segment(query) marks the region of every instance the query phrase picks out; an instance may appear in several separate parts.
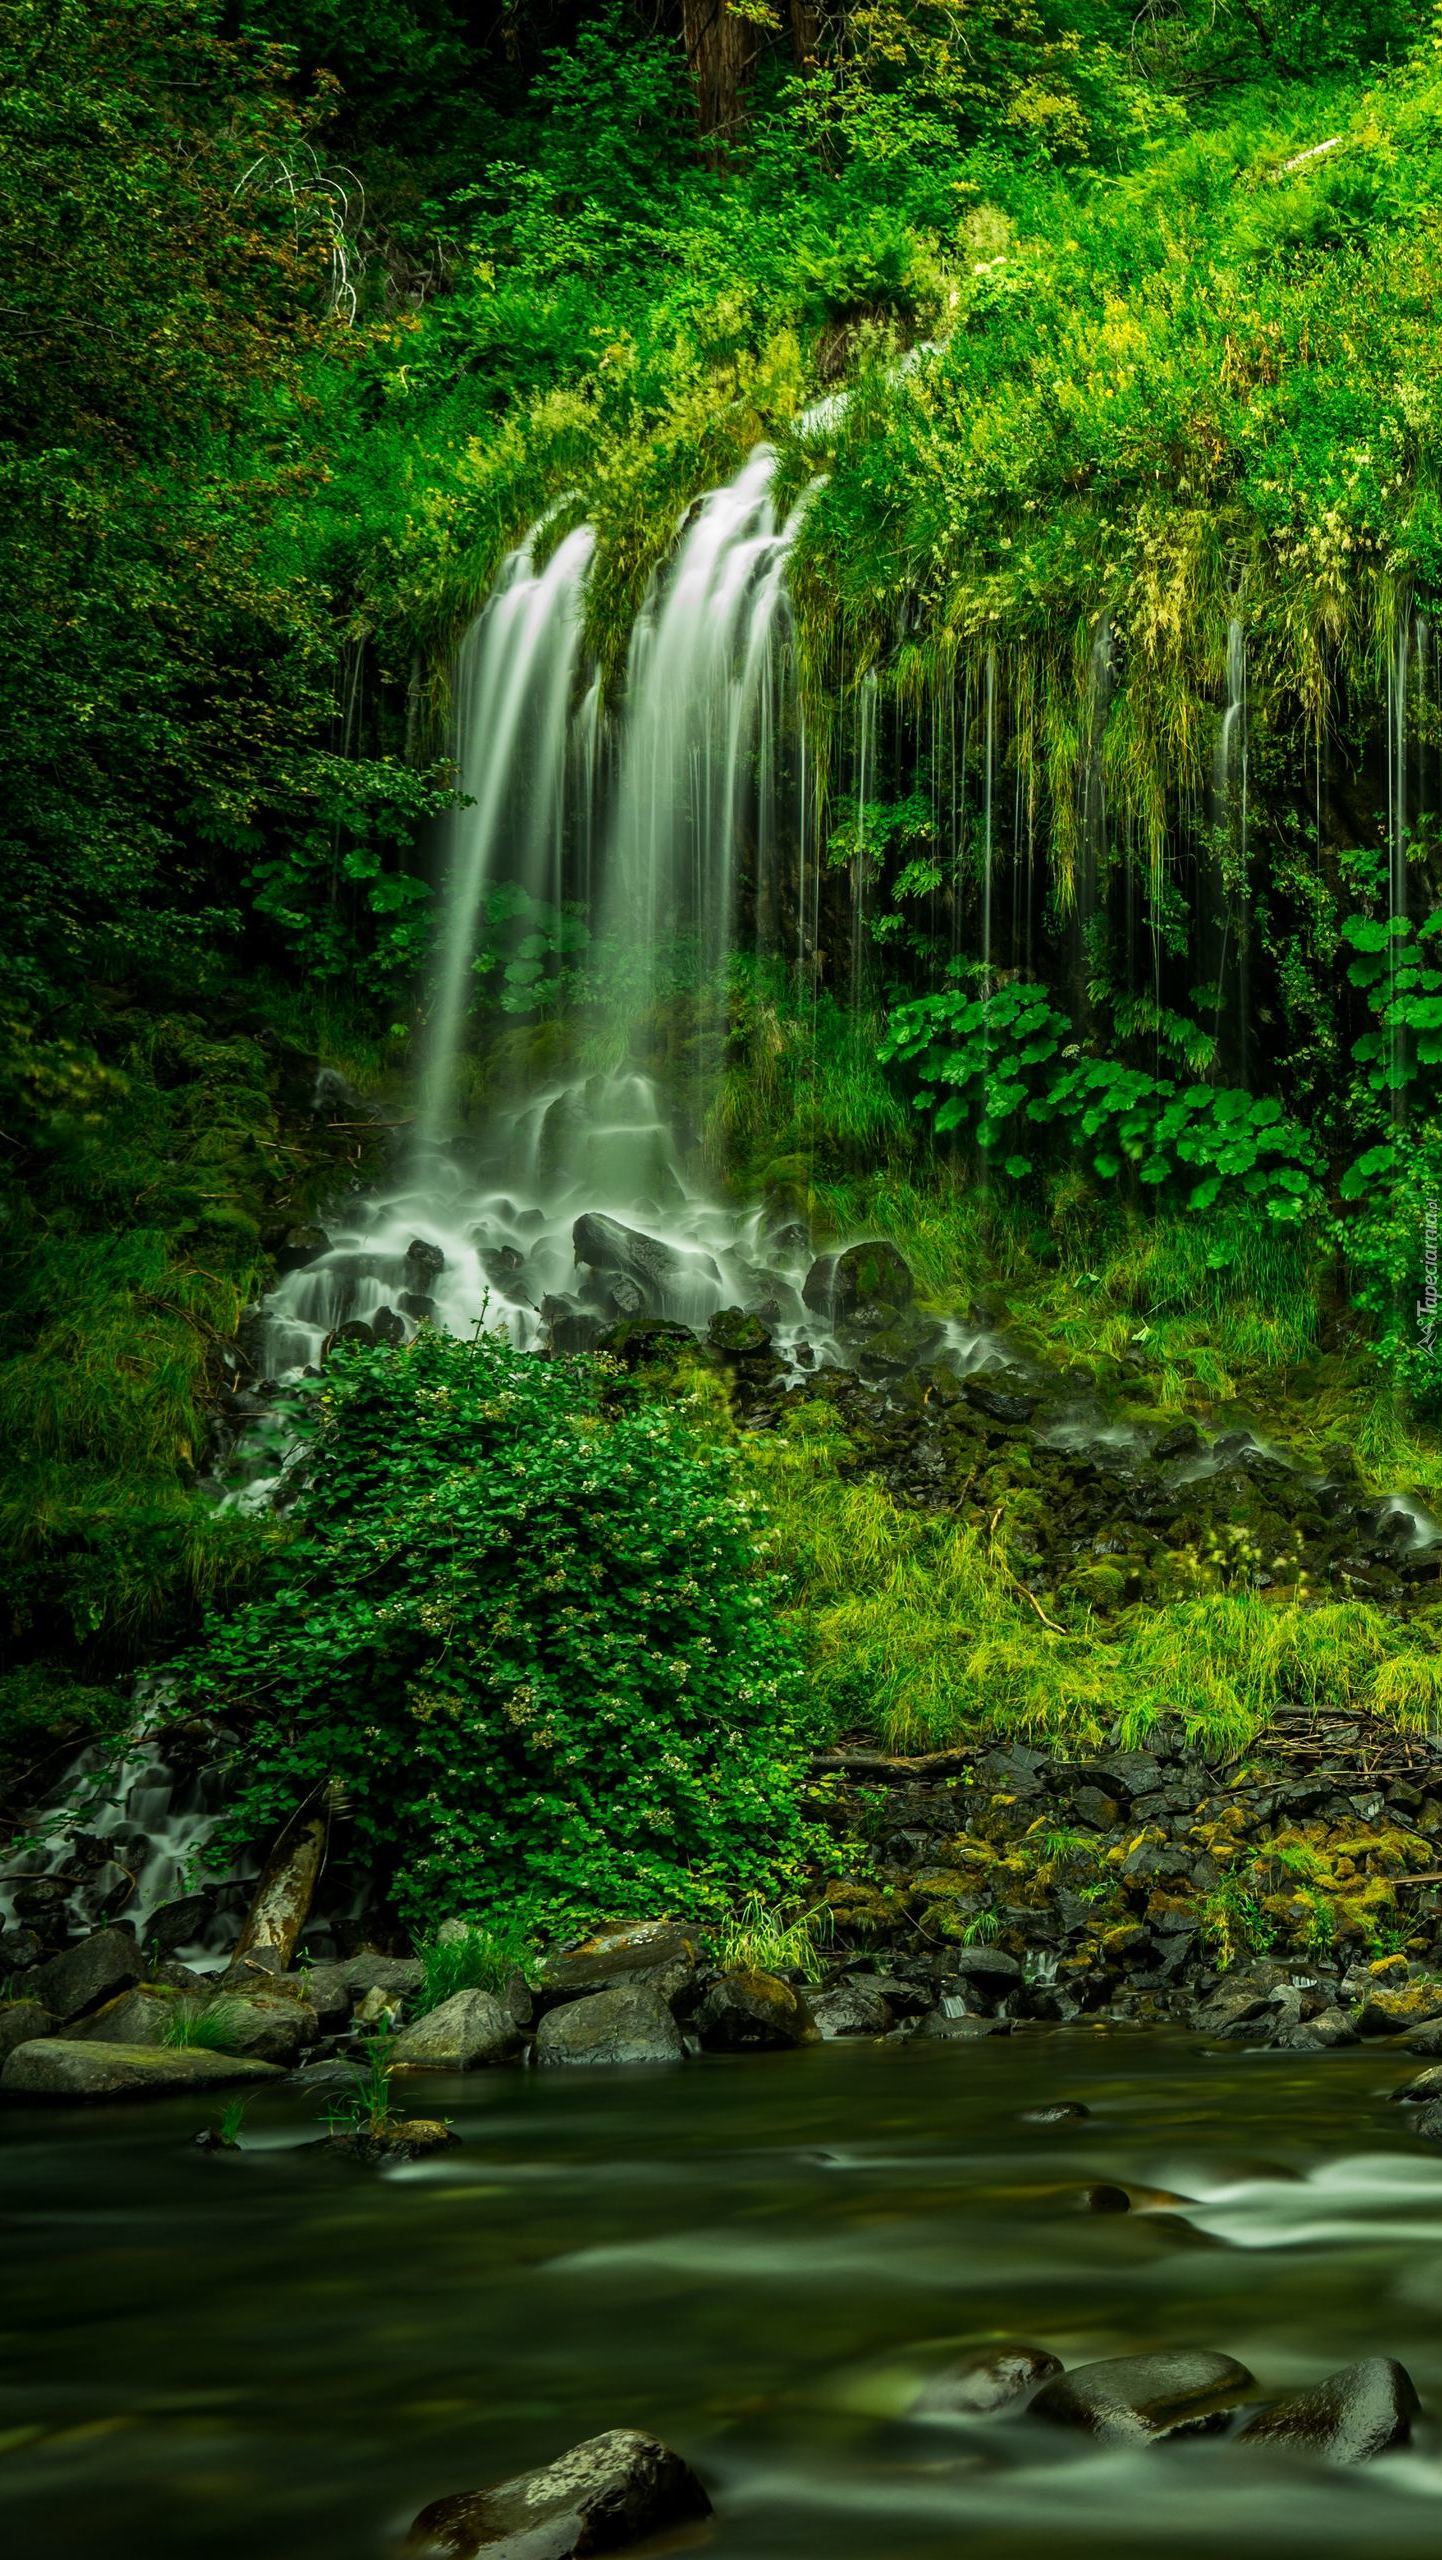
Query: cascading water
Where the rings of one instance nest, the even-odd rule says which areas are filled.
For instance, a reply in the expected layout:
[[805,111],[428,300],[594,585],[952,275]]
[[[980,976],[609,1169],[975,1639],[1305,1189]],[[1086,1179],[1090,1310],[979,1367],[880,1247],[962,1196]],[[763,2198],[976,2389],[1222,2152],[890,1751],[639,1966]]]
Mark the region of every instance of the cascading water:
[[483,904],[504,845],[520,884],[531,895],[554,891],[559,882],[565,787],[569,760],[571,695],[580,641],[582,596],[595,537],[585,525],[567,536],[541,571],[533,565],[534,534],[505,564],[495,592],[462,647],[458,687],[459,780],[468,802],[454,822],[448,896],[417,1133],[420,1146],[439,1146],[453,1134],[456,1080]]
[[738,841],[753,750],[763,747],[755,780],[760,836],[770,828],[777,644],[787,628],[784,564],[799,521],[799,511],[778,529],[772,499],[776,454],[761,444],[729,487],[709,493],[695,509],[671,566],[660,573],[632,634],[616,798],[600,912],[603,934],[625,960],[620,992],[629,1012],[638,1017],[655,1001],[663,952],[690,937],[702,979],[718,974],[729,955],[734,924]]
[[[742,852],[756,876],[758,924],[782,906],[774,862],[781,840],[795,836],[801,961],[815,948],[821,864],[808,836],[809,772],[793,672],[786,564],[811,490],[783,522],[775,509],[776,455],[759,445],[730,484],[692,507],[636,621],[615,720],[581,654],[591,531],[573,531],[538,570],[538,532],[509,559],[461,654],[457,763],[470,803],[454,826],[421,1113],[403,1184],[273,1292],[263,1313],[261,1364],[272,1382],[313,1367],[340,1326],[357,1322],[398,1340],[427,1316],[453,1331],[503,1325],[520,1347],[579,1348],[605,1323],[639,1314],[696,1325],[732,1305],[762,1315],[785,1359],[840,1356],[828,1320],[801,1297],[811,1255],[804,1234],[718,1202],[695,1178],[671,1114],[638,1052],[674,962],[694,997],[722,987],[735,936]],[[592,1037],[605,1066],[559,1071],[515,1106],[490,1110],[481,1129],[461,1133],[457,1105],[474,959],[490,892],[501,884],[584,908],[594,928],[589,963],[602,1027]],[[865,800],[875,759],[876,687],[861,690],[858,793]],[[253,1500],[273,1492],[285,1453],[257,1443]],[[987,1357],[987,1341],[946,1327],[944,1344],[960,1362]]]

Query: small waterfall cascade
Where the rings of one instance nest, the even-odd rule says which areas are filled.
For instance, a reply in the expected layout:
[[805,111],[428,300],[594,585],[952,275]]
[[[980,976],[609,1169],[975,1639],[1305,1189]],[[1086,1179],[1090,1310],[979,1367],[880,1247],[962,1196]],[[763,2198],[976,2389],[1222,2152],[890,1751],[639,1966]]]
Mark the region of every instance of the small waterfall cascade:
[[779,650],[789,622],[783,571],[801,511],[778,527],[772,501],[776,453],[758,445],[732,484],[708,494],[695,508],[672,561],[659,573],[631,636],[616,789],[600,908],[601,931],[624,960],[621,994],[629,1010],[644,1014],[658,991],[661,954],[679,940],[691,940],[702,979],[715,976],[727,960],[733,936],[740,827],[751,815],[760,851],[774,824],[777,687],[785,678]]
[[509,874],[531,896],[560,896],[567,778],[571,763],[571,697],[579,648],[585,577],[595,543],[590,527],[580,527],[562,542],[542,570],[533,565],[538,529],[505,563],[494,593],[463,644],[458,674],[459,775],[468,803],[453,820],[445,920],[434,998],[417,1136],[422,1146],[440,1145],[452,1134],[457,1070],[486,895],[498,878],[503,849]]
[[225,1803],[225,1775],[217,1762],[198,1756],[184,1736],[153,1727],[154,1708],[142,1711],[121,1757],[92,1746],[78,1755],[37,1820],[35,1842],[13,1859],[0,1892],[0,1926],[24,1929],[32,1911],[43,1912],[42,1934],[51,1940],[117,1921],[132,1928],[143,1954],[177,1958],[202,1973],[225,1964],[253,1889],[246,1883],[201,1869],[200,1854]]
[[[729,482],[689,508],[632,629],[621,697],[613,712],[584,652],[585,595],[594,537],[580,526],[538,567],[543,526],[508,559],[463,648],[457,688],[457,764],[468,801],[452,828],[419,1126],[395,1190],[331,1231],[326,1249],[282,1280],[263,1307],[258,1364],[272,1389],[317,1366],[327,1342],[347,1325],[398,1341],[427,1319],[463,1335],[478,1324],[506,1330],[519,1347],[584,1348],[604,1325],[638,1315],[698,1327],[733,1306],[761,1316],[782,1358],[800,1365],[843,1356],[827,1318],[802,1297],[812,1252],[796,1222],[720,1202],[696,1178],[642,1043],[674,966],[692,995],[720,989],[737,937],[741,866],[756,881],[755,927],[765,948],[777,949],[792,895],[802,972],[817,943],[822,864],[809,810],[814,761],[799,714],[785,566],[813,489],[783,518],[775,503],[777,454],[761,444]],[[590,919],[590,973],[604,1029],[582,1056],[462,1134],[458,1105],[473,969],[492,891],[503,885]],[[272,1500],[286,1478],[288,1429],[282,1398],[250,1440],[248,1501]],[[860,805],[875,787],[879,693],[874,679],[860,688],[854,776]],[[964,1367],[993,1356],[989,1339],[943,1326],[936,1346]],[[862,964],[861,858],[853,897],[852,993]]]

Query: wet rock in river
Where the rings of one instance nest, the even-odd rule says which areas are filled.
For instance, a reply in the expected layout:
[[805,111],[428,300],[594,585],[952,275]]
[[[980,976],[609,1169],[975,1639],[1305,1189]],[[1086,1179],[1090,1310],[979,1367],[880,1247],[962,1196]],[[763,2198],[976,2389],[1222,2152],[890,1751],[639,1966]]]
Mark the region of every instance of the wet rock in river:
[[886,1999],[873,1983],[863,1978],[850,1978],[837,1984],[811,2004],[814,2021],[820,2036],[827,2041],[850,2037],[881,2037],[889,2033],[892,2022],[892,2011]]
[[435,1282],[446,1268],[446,1257],[442,1247],[424,1238],[411,1239],[405,1256],[407,1282],[412,1289],[425,1293],[431,1293]]
[[1368,1992],[1357,2013],[1355,2023],[1359,2036],[1366,2038],[1395,2035],[1407,2027],[1417,2027],[1442,2018],[1442,1997],[1435,1983],[1382,1987]]
[[1082,2102],[1058,2101],[1040,2105],[1023,2111],[1021,2121],[1034,2124],[1047,2125],[1080,2121],[1089,2118],[1090,2111]]
[[1406,2037],[1406,2048],[1408,2052],[1421,2058],[1442,2057],[1442,2017],[1419,2027]]
[[42,2004],[29,1998],[0,2004],[0,2062],[21,2044],[55,2033],[56,2022]]
[[702,2043],[708,2050],[733,2051],[780,2049],[817,2041],[818,2031],[807,1999],[790,1983],[758,1969],[739,1969],[723,1974],[707,1993],[697,2009],[695,2024]]
[[404,2560],[471,2560],[484,2550],[494,2560],[572,2560],[572,2555],[620,2551],[660,2533],[705,2519],[711,2512],[710,2501],[690,2467],[661,2442],[630,2429],[619,2429],[588,2440],[554,2462],[491,2488],[438,2499],[417,2517],[404,2547]]
[[965,1382],[965,1398],[972,1409],[989,1419],[1005,1425],[1024,1425],[1036,1409],[1038,1398],[1023,1381],[1007,1378],[1004,1383],[994,1376],[970,1379]]
[[519,2034],[508,2006],[484,1989],[461,1990],[401,2032],[388,2049],[389,2057],[397,2067],[461,2072],[502,2062],[518,2048]]
[[648,1985],[630,1981],[549,2010],[536,2032],[535,2061],[542,2066],[580,2065],[623,2066],[675,2063],[683,2058],[685,2049],[679,2027],[667,2003]]
[[9,2055],[0,2073],[0,2090],[8,2097],[73,2101],[203,2089],[252,2081],[260,2083],[280,2076],[269,2063],[198,2048],[167,2048],[51,2037],[25,2042]]
[[130,1929],[114,1925],[100,1930],[39,1968],[31,1977],[26,1990],[56,2016],[67,2021],[95,2008],[140,1980],[144,1969],[136,1940]]
[[1401,2085],[1390,2094],[1395,2102],[1411,2105],[1442,2101],[1442,2064],[1424,2070]]
[[912,2405],[913,2416],[985,2416],[1013,2405],[1038,2386],[1063,2372],[1062,2359],[1045,2349],[1024,2341],[1009,2341],[972,2352],[932,2376]]
[[699,1278],[719,1287],[721,1273],[710,1255],[696,1249],[682,1249],[626,1225],[604,1213],[585,1213],[573,1224],[572,1241],[576,1263],[610,1279],[618,1275],[638,1285],[648,1306],[655,1306],[670,1287]]
[[1248,2369],[1227,2355],[1197,2350],[1173,2350],[1150,2355],[1106,2359],[1079,2367],[1048,2382],[1031,2403],[1032,2414],[1049,2422],[1078,2429],[1110,2444],[1139,2445],[1165,2438],[1217,2432],[1226,2427],[1231,2414],[1254,2385]]
[[215,1904],[215,1892],[198,1891],[177,1898],[159,1907],[145,1923],[146,1949],[164,1956],[173,1955],[181,1946],[200,1939],[211,1917]]
[[1340,2465],[1361,2463],[1408,2442],[1420,2404],[1410,2376],[1397,2360],[1379,2355],[1334,2372],[1304,2391],[1294,2393],[1260,2412],[1241,2430],[1239,2442],[1301,2447]]

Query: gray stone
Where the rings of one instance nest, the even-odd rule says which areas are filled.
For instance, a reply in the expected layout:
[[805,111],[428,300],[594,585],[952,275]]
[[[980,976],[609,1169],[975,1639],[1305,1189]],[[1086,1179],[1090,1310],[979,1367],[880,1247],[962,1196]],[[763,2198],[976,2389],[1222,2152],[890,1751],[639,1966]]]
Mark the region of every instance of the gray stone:
[[295,2065],[304,2049],[316,2041],[319,2031],[318,2015],[310,2002],[283,1990],[245,1995],[225,1995],[229,2012],[224,2025],[225,2050],[287,2067]]
[[168,1987],[146,1982],[134,1986],[63,2030],[68,2039],[153,2047],[166,2042],[166,2030],[176,2011],[179,1995]]
[[71,2101],[207,2089],[246,2082],[266,2083],[280,2077],[271,2064],[203,2049],[182,2049],[49,2037],[26,2042],[10,2054],[0,2072],[0,2090],[6,2097]]
[[1407,2104],[1425,2104],[1442,2099],[1442,2064],[1433,2066],[1414,2076],[1391,2093],[1394,2101]]
[[702,1278],[719,1285],[720,1273],[712,1257],[701,1251],[679,1248],[631,1228],[603,1213],[586,1213],[575,1221],[572,1233],[575,1262],[609,1278],[616,1274],[637,1284],[648,1305],[656,1305],[670,1284]]
[[451,2071],[460,2071],[501,2063],[517,2050],[519,2035],[509,2010],[489,1991],[475,1989],[460,1991],[402,2031],[388,2048],[391,2060],[399,2067]]
[[884,1996],[871,1984],[863,1979],[849,1979],[837,1985],[811,2004],[815,2026],[824,2040],[852,2037],[880,2037],[889,2033],[892,2022],[892,2012]]
[[55,2033],[55,2022],[50,2013],[38,2001],[23,1999],[0,2004],[0,2062],[21,2044]]
[[1257,2414],[1241,2431],[1239,2442],[1303,2447],[1337,2464],[1359,2464],[1410,2441],[1412,2422],[1421,2407],[1409,2373],[1393,2358],[1377,2356],[1336,2371],[1305,2391],[1292,2394]]
[[930,2379],[912,2405],[911,2414],[921,2416],[979,2416],[991,2414],[1016,2402],[1037,2386],[1062,2373],[1062,2360],[1047,2350],[1023,2341],[1010,2341],[980,2349],[952,2363]]
[[100,1930],[39,1968],[28,1985],[29,1992],[58,2018],[69,2020],[95,2008],[142,1979],[144,1968],[136,1940],[130,1929],[114,1925]]
[[1110,2444],[1139,2445],[1166,2437],[1216,2432],[1227,2425],[1232,2410],[1255,2385],[1246,2368],[1228,2356],[1204,2351],[1176,2350],[1157,2354],[1107,2359],[1081,2366],[1048,2382],[1030,2405],[1034,2416],[1082,2430]]
[[549,1956],[541,1969],[538,1986],[543,1993],[572,1996],[601,1991],[630,1980],[643,1982],[666,2002],[677,1998],[694,1979],[697,1966],[696,1943],[673,1922],[662,1920],[620,1924],[595,1932],[573,1946]]
[[626,2066],[673,2063],[683,2059],[685,2049],[679,2026],[663,1998],[645,1983],[623,1983],[552,2009],[541,2021],[535,2039],[535,2061],[542,2066]]
[[623,2551],[638,2542],[709,2517],[710,2503],[698,2480],[681,2458],[653,2438],[623,2428],[586,2441],[555,2462],[491,2488],[440,2499],[420,2512],[405,2543],[404,2560],[470,2560],[483,2551],[493,2560],[574,2560],[574,2555]]
[[722,1975],[706,1994],[697,2011],[696,2025],[702,2044],[710,2050],[731,2051],[779,2049],[815,2041],[818,2033],[808,2002],[791,1984],[758,1969],[739,1969]]
[[1358,2041],[1356,2027],[1346,2011],[1334,2005],[1323,2009],[1309,2019],[1305,2019],[1279,2040],[1289,2049],[1301,2051],[1330,2050],[1353,2044]]

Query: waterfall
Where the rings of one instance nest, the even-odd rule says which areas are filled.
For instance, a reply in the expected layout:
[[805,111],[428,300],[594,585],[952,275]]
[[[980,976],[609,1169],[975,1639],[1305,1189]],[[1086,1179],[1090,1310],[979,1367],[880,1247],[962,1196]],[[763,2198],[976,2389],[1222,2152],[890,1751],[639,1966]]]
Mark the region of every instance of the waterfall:
[[1247,780],[1246,765],[1246,656],[1244,628],[1239,618],[1233,617],[1228,622],[1226,656],[1226,699],[1215,751],[1213,781],[1219,812],[1225,812],[1239,755],[1241,788],[1245,798]]
[[771,499],[776,454],[764,443],[755,449],[733,483],[706,496],[694,511],[673,560],[659,574],[631,636],[615,804],[609,835],[599,919],[630,1019],[645,1015],[659,990],[666,952],[689,941],[703,980],[720,972],[732,946],[739,841],[761,712],[769,704],[774,645],[788,618],[783,573],[800,511],[778,528]]
[[[784,570],[810,490],[783,523],[774,506],[775,455],[760,445],[729,484],[696,503],[654,580],[631,637],[622,696],[612,713],[581,663],[582,602],[594,537],[582,527],[538,570],[534,536],[510,558],[462,653],[458,760],[469,803],[452,831],[444,932],[431,1011],[423,1115],[401,1188],[332,1227],[324,1249],[280,1282],[263,1309],[260,1408],[242,1451],[251,1480],[234,1498],[259,1505],[285,1481],[288,1424],[274,1387],[315,1366],[341,1326],[397,1342],[428,1318],[454,1333],[501,1326],[521,1348],[582,1349],[612,1323],[639,1315],[698,1326],[726,1307],[761,1315],[783,1358],[841,1357],[830,1323],[802,1298],[812,1253],[803,1224],[719,1201],[697,1176],[673,1109],[638,1053],[678,953],[693,986],[720,985],[737,933],[737,888],[743,850],[756,859],[759,906],[787,792],[796,791],[797,954],[804,974],[816,954],[821,858],[810,829],[814,765],[799,717]],[[494,1104],[460,1144],[454,1128],[473,964],[489,891],[502,885],[583,902],[594,929],[589,962],[605,1067],[563,1061],[512,1105]],[[863,802],[874,781],[878,693],[873,678],[860,689],[857,786]],[[985,1337],[939,1324],[935,1344],[960,1367],[995,1355]]]
[[568,754],[570,700],[580,639],[583,587],[595,540],[589,526],[568,535],[540,572],[533,563],[534,533],[505,563],[495,591],[462,646],[458,686],[458,777],[468,803],[453,821],[440,960],[431,1015],[417,1136],[421,1148],[435,1148],[452,1134],[459,1056],[486,893],[496,878],[500,849],[519,850],[519,884],[534,894],[550,889],[557,874]]

